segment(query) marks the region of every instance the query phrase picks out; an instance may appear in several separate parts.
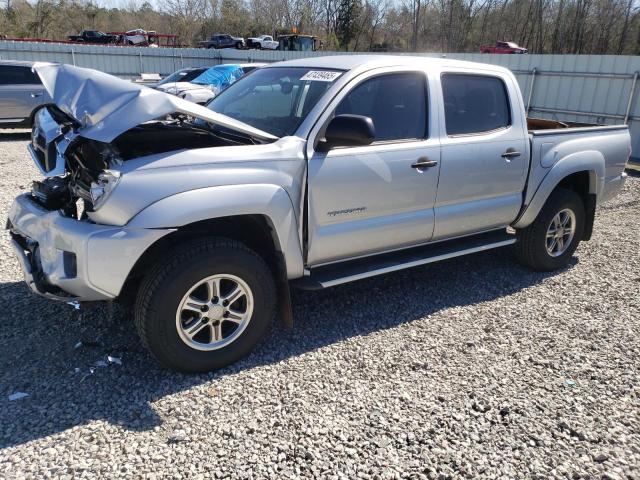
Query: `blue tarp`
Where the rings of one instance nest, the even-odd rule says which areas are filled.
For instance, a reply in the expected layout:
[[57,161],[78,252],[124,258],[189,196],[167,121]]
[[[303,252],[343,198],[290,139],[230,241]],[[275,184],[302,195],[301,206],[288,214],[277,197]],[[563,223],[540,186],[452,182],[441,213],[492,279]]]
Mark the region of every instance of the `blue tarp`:
[[218,65],[208,69],[200,75],[191,81],[191,83],[205,85],[209,85],[213,87],[215,91],[220,91],[233,83],[239,79],[244,75],[244,71],[239,65],[229,64],[224,64],[222,65]]

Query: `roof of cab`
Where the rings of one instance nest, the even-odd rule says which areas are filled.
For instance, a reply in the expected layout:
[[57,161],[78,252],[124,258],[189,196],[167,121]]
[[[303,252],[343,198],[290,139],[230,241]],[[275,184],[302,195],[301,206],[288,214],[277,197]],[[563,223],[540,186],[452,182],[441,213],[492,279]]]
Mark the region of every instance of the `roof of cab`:
[[457,60],[448,58],[426,57],[403,55],[356,55],[321,56],[304,58],[280,62],[276,64],[279,67],[289,66],[294,67],[329,68],[337,69],[341,70],[366,69],[390,66],[416,66],[459,67],[474,68],[486,70],[503,71],[507,71],[506,68],[495,65]]

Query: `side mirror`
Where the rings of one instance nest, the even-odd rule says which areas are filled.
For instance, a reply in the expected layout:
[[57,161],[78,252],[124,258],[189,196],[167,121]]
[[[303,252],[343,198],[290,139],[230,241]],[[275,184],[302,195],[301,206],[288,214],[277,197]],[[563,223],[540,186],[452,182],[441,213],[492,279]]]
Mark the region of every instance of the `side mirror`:
[[371,144],[375,138],[375,129],[372,118],[360,115],[344,114],[335,117],[328,123],[325,133],[325,138],[320,141],[317,146],[317,150],[322,151],[327,151],[336,147],[348,147],[363,146]]

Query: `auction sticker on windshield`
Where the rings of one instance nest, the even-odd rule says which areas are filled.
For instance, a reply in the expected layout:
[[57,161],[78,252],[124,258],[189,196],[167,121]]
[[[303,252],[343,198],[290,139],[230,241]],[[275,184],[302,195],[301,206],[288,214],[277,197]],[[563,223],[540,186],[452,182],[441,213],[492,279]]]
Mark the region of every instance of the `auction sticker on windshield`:
[[328,71],[310,71],[300,78],[300,80],[317,81],[328,82],[332,82],[342,74],[342,72]]

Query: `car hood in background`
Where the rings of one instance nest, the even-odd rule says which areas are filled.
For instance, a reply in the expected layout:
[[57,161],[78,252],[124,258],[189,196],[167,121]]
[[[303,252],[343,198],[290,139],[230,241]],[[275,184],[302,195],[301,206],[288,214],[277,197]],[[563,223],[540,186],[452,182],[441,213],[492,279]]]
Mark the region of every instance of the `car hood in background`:
[[204,107],[169,94],[127,81],[99,71],[67,65],[36,64],[33,68],[40,77],[45,88],[58,108],[79,122],[81,126],[76,132],[83,137],[103,142],[110,142],[121,134],[142,123],[177,112],[195,117],[264,140],[275,140],[277,137]]
[[170,90],[179,91],[183,91],[195,88],[201,88],[201,85],[195,85],[189,82],[169,82],[171,83],[166,83],[162,85],[157,86],[156,89],[164,92],[168,92]]

